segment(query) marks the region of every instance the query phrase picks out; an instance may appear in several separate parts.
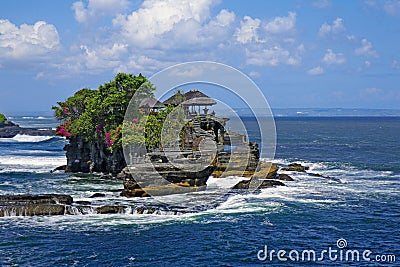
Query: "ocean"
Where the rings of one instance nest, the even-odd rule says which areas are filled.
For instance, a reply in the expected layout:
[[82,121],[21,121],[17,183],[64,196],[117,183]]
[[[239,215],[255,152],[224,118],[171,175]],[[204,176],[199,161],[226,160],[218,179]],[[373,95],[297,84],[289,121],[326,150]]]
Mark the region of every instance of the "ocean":
[[[323,176],[312,176],[302,173],[287,172],[295,181],[285,182],[286,186],[245,193],[229,193],[226,189],[241,178],[235,177],[221,179],[209,178],[207,191],[203,192],[146,199],[128,199],[119,197],[119,192],[123,187],[121,181],[101,179],[92,176],[66,174],[62,172],[49,172],[54,168],[66,163],[64,148],[67,140],[57,137],[18,136],[12,139],[0,139],[0,194],[45,193],[69,194],[77,201],[91,201],[92,205],[115,204],[164,206],[175,205],[186,207],[191,212],[174,214],[163,208],[156,214],[134,214],[130,208],[125,213],[104,215],[87,213],[74,215],[25,217],[13,216],[0,218],[0,266],[252,266],[277,265],[290,266],[301,264],[312,266],[400,266],[400,117],[325,117],[295,116],[276,118],[277,138],[276,156],[273,161],[282,165],[297,162],[309,167],[309,171]],[[52,117],[14,117],[10,119],[22,126],[35,127],[55,127],[56,123]],[[246,118],[250,140],[259,142],[254,119]],[[94,199],[88,197],[97,192],[105,193],[105,197]]]

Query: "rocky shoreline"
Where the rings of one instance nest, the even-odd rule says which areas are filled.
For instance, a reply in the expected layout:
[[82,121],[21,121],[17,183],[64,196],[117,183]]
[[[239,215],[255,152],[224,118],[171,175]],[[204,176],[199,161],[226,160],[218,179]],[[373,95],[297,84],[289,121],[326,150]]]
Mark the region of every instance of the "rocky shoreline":
[[[96,193],[89,197],[94,201],[74,201],[71,196],[62,194],[33,194],[11,195],[4,195],[0,196],[0,217],[19,216],[81,215],[96,214],[159,214],[177,215],[197,212],[209,207],[200,207],[198,210],[185,207],[162,205],[163,204],[153,205],[131,204],[112,204],[100,205],[96,199],[105,197],[106,193]],[[314,173],[309,172],[307,167],[297,163],[292,163],[286,166],[279,166],[279,164],[263,162],[259,170],[249,179],[243,180],[234,185],[227,193],[225,192],[221,197],[228,197],[235,194],[241,194],[249,192],[257,193],[264,189],[280,186],[286,186],[285,182],[291,182],[295,181],[290,175],[284,172],[297,173],[303,173],[311,177],[320,177],[340,182],[340,180]],[[266,167],[270,168],[266,172]]]

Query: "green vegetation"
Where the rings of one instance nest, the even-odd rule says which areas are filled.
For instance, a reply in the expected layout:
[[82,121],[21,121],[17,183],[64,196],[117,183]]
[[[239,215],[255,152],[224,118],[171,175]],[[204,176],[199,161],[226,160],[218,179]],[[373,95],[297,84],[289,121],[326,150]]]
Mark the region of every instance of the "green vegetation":
[[[56,134],[68,138],[82,137],[87,141],[93,141],[103,143],[111,152],[121,147],[123,141],[132,144],[144,145],[148,148],[160,148],[161,132],[164,120],[173,109],[173,107],[169,106],[160,112],[147,115],[139,109],[139,104],[136,103],[137,107],[130,110],[133,121],[124,123],[124,117],[130,101],[133,95],[144,97],[153,96],[154,86],[144,77],[140,73],[137,77],[131,74],[120,73],[115,76],[114,80],[99,86],[98,90],[93,90],[85,88],[80,90],[70,97],[64,102],[58,102],[58,105],[53,107],[56,118],[62,122],[57,128]],[[163,137],[167,142],[173,142],[172,135],[176,138],[176,132],[171,131],[171,135],[166,133]],[[176,125],[169,123],[168,127],[172,129]],[[183,111],[177,114],[183,118]],[[122,132],[124,132],[124,140],[122,140]]]
[[8,122],[8,121],[5,115],[0,113],[0,125],[7,124]]
[[[126,122],[123,126],[123,133],[124,133],[122,142],[125,144],[136,144],[144,146],[148,149],[163,149],[162,145],[164,146],[173,147],[177,142],[177,132],[180,132],[179,141],[182,142],[186,133],[186,129],[181,126],[185,124],[185,118],[183,109],[174,107],[169,105],[157,113],[152,113],[148,115],[141,114],[138,118],[134,118],[131,122]],[[172,115],[172,119],[168,118]]]

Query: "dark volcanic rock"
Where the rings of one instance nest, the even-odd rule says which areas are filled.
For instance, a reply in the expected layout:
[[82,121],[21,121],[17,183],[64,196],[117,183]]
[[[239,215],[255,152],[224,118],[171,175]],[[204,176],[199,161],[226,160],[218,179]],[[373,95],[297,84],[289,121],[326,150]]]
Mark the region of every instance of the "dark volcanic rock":
[[68,195],[50,194],[33,195],[27,194],[22,195],[6,195],[0,196],[0,217],[5,216],[24,216],[47,215],[61,215],[65,214],[66,206],[71,205],[73,201],[72,197]]
[[94,198],[103,197],[107,196],[103,193],[94,193],[94,194],[89,197],[90,198]]
[[[285,184],[279,181],[271,179],[266,179],[268,180],[263,180],[258,186],[258,187],[254,189],[261,189],[273,187],[278,186],[285,186]],[[235,185],[232,189],[248,189],[250,188],[251,180],[252,179],[248,180],[241,181]]]
[[96,213],[101,214],[112,214],[123,213],[127,207],[128,206],[120,206],[106,205],[108,206],[104,206],[98,207],[95,209]]
[[67,167],[66,165],[61,165],[63,166],[59,166],[52,170],[51,172],[60,171],[64,171],[68,168]]
[[309,169],[309,167],[301,165],[301,164],[296,163],[292,163],[287,166],[289,167],[283,168],[281,169],[284,171],[288,171],[303,172],[307,172],[305,171]]
[[9,123],[0,125],[0,138],[12,138],[19,134],[21,135],[42,136],[51,136],[55,135],[55,131],[50,128],[46,129],[27,128],[23,128],[9,121],[7,122]]
[[58,204],[71,205],[73,201],[72,197],[68,195],[56,194],[44,194],[34,195],[28,194],[24,194],[22,195],[4,195],[0,196],[0,206],[22,205],[43,204]]
[[[86,204],[76,205],[66,206],[65,215],[83,215],[92,214],[94,213],[94,209],[90,204]],[[77,202],[76,204],[78,204]]]
[[285,184],[279,181],[275,180],[264,180],[258,188],[258,189],[262,189],[267,188],[278,186],[285,186]]
[[42,204],[30,204],[26,205],[8,206],[0,206],[0,217],[7,216],[30,216],[51,215],[64,215],[65,213],[66,206],[65,205],[55,204],[44,204],[40,203]]
[[250,181],[251,180],[245,180],[238,182],[234,187],[233,185],[232,189],[249,189]]
[[328,179],[332,177],[327,176],[317,173],[306,173],[310,176],[317,177],[328,178]]
[[277,180],[288,181],[294,181],[294,179],[288,175],[286,174],[279,174],[277,178],[279,179]]
[[110,177],[114,177],[126,167],[126,163],[124,157],[122,149],[117,149],[112,153],[107,149],[105,147],[103,142],[99,141],[87,141],[81,137],[70,138],[68,144],[63,148],[66,152],[67,162],[67,172],[71,172],[76,173],[80,172],[85,173],[91,173],[95,172],[99,173],[110,174]]
[[18,134],[20,133],[20,129],[22,129],[18,126],[13,124],[11,125],[5,125],[0,127],[0,138],[12,138]]

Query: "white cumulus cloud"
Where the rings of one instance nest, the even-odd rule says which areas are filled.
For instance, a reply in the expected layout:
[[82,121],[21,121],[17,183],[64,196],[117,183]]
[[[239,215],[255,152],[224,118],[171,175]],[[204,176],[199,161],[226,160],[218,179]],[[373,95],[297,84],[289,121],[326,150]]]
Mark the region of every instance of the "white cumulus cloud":
[[[123,35],[128,41],[136,46],[148,48],[166,45],[178,44],[171,41],[171,35],[165,36],[171,34],[176,37],[182,38],[181,41],[185,41],[186,37],[193,39],[198,37],[202,27],[210,18],[210,10],[215,1],[211,0],[205,0],[193,1],[185,0],[181,1],[169,0],[145,0],[140,8],[128,15],[119,14],[113,21],[114,26],[119,27]],[[225,16],[228,14],[220,14],[219,21],[221,25],[231,20]],[[180,32],[186,36],[181,36]]]
[[251,51],[248,49],[246,49],[247,63],[248,65],[267,66],[290,65],[294,66],[295,65],[299,65],[301,62],[301,58],[297,55],[293,55],[287,50],[279,46],[276,46],[259,50]]
[[291,31],[295,28],[296,20],[296,13],[294,12],[289,12],[287,17],[276,17],[270,21],[265,25],[265,29],[268,33],[277,34],[283,33]]
[[129,7],[129,0],[89,0],[86,6],[83,1],[80,1],[73,3],[72,8],[75,14],[75,18],[78,22],[83,23],[87,23],[93,21],[99,17],[115,15],[125,10]]
[[388,0],[390,1],[386,1],[383,8],[385,12],[389,15],[395,16],[400,14],[400,0]]
[[342,64],[346,62],[346,59],[343,53],[335,53],[331,50],[333,49],[327,49],[327,53],[324,56],[322,60],[327,64],[329,65],[336,64]]
[[0,54],[2,57],[28,59],[38,56],[42,56],[59,48],[59,36],[56,27],[43,21],[39,21],[32,25],[24,24],[20,25],[19,27],[7,20],[0,20]]
[[236,36],[236,40],[240,43],[244,44],[253,41],[259,41],[259,37],[257,32],[260,26],[261,22],[261,20],[256,18],[257,19],[252,19],[251,17],[247,16],[246,15],[240,23],[240,28],[237,29],[235,34]]
[[311,69],[307,71],[308,74],[313,75],[320,75],[324,73],[324,69],[320,66],[318,66],[316,67]]
[[330,35],[339,33],[344,31],[345,30],[344,21],[342,18],[336,18],[332,23],[332,24],[325,23],[321,25],[318,35],[321,37],[325,37]]
[[361,43],[361,47],[356,48],[354,52],[355,52],[355,54],[360,56],[362,55],[367,56],[378,57],[378,53],[374,50],[373,49],[372,43],[366,39],[362,39]]
[[122,44],[115,43],[111,46],[102,45],[94,48],[90,48],[85,45],[81,45],[80,48],[82,51],[82,57],[84,60],[84,65],[89,69],[96,69],[111,68],[116,66],[120,64],[120,60],[121,56],[127,52],[127,46]]

